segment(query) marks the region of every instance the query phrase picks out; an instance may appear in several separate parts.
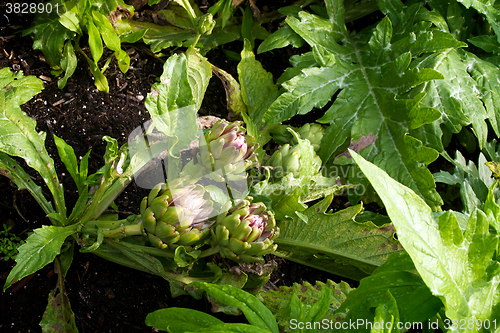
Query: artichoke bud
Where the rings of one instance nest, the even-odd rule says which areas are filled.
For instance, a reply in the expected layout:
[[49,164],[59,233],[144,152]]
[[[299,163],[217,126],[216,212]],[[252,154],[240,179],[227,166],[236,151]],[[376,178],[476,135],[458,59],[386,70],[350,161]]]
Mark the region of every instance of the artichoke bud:
[[[213,202],[204,198],[206,191],[201,185],[190,185],[178,188],[168,187],[162,190],[161,188],[167,186],[164,184],[160,184],[151,191],[149,195],[142,200],[141,205],[142,228],[143,232],[147,237],[151,244],[159,248],[174,247],[177,245],[192,246],[201,243],[208,234],[212,222],[207,221],[213,209]],[[182,183],[174,183],[175,187]]]
[[254,138],[246,134],[245,130],[242,126],[242,122],[237,121],[232,123],[220,119],[205,135],[206,144],[200,141],[200,151],[198,155],[198,161],[206,171],[217,174],[210,176],[216,181],[225,181],[224,177],[218,174],[222,168],[228,180],[234,181],[246,179],[246,169],[250,168],[257,160],[254,153],[255,147]]
[[262,261],[261,255],[273,252],[278,246],[273,244],[273,240],[278,234],[278,230],[272,213],[268,211],[263,203],[252,203],[253,197],[248,197],[226,212],[219,215],[216,222],[216,226],[212,231],[213,236],[212,241],[219,246],[221,256],[228,258],[239,263],[246,262],[257,262]]
[[[307,139],[312,145],[314,150],[316,151],[319,149],[321,141],[323,137],[323,132],[324,130],[322,126],[316,123],[308,123],[299,128],[297,131],[301,139]],[[292,140],[292,144],[297,144],[297,141],[294,137]]]
[[207,13],[200,17],[198,19],[196,31],[197,34],[205,35],[209,35],[213,32],[212,31],[216,24],[215,19],[214,21],[213,16],[211,13]]

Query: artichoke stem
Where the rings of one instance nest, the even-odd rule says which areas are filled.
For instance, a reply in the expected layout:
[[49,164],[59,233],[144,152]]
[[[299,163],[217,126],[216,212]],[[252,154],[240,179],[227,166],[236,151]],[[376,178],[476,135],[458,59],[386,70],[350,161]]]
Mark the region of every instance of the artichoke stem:
[[203,258],[212,255],[217,254],[219,251],[219,246],[217,245],[209,249],[205,250],[202,251],[198,258]]
[[[103,234],[105,238],[117,238],[115,239],[123,238],[131,236],[142,235],[142,231],[141,224],[135,224],[131,225],[127,225],[104,230]],[[97,229],[94,227],[101,227],[101,223],[91,223],[91,225],[86,227],[82,229],[81,233],[93,236],[97,236]],[[94,222],[101,222],[99,221],[91,221]],[[111,222],[109,221],[101,221],[104,222]],[[121,222],[119,221],[113,221],[116,222]]]
[[142,235],[142,231],[141,224],[132,224],[134,225],[129,225],[109,230],[105,230],[104,233],[104,237],[107,238],[123,238],[127,237],[132,236]]

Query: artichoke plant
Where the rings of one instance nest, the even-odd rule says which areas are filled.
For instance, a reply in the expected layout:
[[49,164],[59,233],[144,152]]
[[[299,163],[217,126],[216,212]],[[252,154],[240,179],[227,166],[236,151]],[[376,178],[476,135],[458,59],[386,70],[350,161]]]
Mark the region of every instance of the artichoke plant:
[[273,241],[279,234],[279,229],[276,224],[273,214],[267,210],[263,203],[252,203],[253,197],[247,197],[226,212],[218,215],[215,226],[212,230],[212,240],[219,249],[221,256],[232,260],[239,263],[246,262],[257,262],[262,261],[261,256],[268,254],[276,250],[277,246]]
[[236,181],[246,179],[246,170],[256,162],[256,156],[253,154],[255,149],[254,138],[246,134],[245,129],[239,121],[231,123],[220,119],[205,135],[206,145],[200,144],[200,152],[198,156],[199,163],[210,173],[212,178],[217,181],[227,181],[225,180]]
[[[274,178],[279,178],[283,177],[286,173],[293,173],[294,177],[298,177],[301,168],[301,164],[300,160],[301,156],[300,151],[300,146],[298,145],[290,146],[289,144],[285,144],[273,154],[266,164],[270,166],[275,168],[275,172],[273,174]],[[314,161],[318,166],[318,170],[322,162],[319,156],[317,156],[313,151],[314,157]]]
[[180,187],[173,186],[164,188],[166,184],[159,184],[151,190],[149,195],[142,200],[140,207],[142,222],[141,228],[143,233],[153,245],[159,248],[174,248],[178,245],[191,246],[199,244],[210,234],[209,230],[212,223],[207,221],[213,210],[213,205],[211,200],[205,198],[209,195],[202,186],[197,184]]

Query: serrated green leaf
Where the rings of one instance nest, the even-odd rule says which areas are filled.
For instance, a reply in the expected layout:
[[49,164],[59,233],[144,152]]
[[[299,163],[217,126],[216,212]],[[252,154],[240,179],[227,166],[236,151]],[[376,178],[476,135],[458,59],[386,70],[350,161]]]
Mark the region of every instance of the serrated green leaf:
[[241,87],[241,92],[242,98],[247,108],[248,114],[257,127],[261,124],[262,118],[270,105],[278,96],[278,89],[274,84],[272,74],[268,73],[262,66],[260,62],[256,60],[252,48],[251,43],[245,39],[243,51],[241,53],[241,60],[237,67],[238,71],[238,77]]
[[[433,81],[422,85],[422,91],[426,91],[426,95],[422,101],[423,104],[437,109],[442,112],[442,118],[437,122],[432,125],[437,127],[439,123],[443,123],[452,133],[459,133],[462,127],[471,124],[475,135],[478,139],[481,149],[486,144],[487,132],[487,125],[485,121],[488,117],[494,121],[494,127],[497,131],[496,117],[491,117],[489,112],[481,100],[481,92],[482,88],[468,72],[477,60],[465,51],[453,50],[446,53],[434,54],[426,56],[418,60],[418,67],[423,68],[431,67],[437,70],[444,75],[445,80]],[[443,151],[442,146],[433,148]]]
[[254,296],[247,292],[229,285],[217,285],[200,282],[193,282],[192,285],[207,292],[207,294],[222,303],[238,307],[242,310],[250,324],[273,333],[279,333],[278,326],[274,317],[270,311]]
[[361,205],[354,206],[332,214],[325,212],[332,200],[333,196],[329,196],[301,213],[307,216],[309,221],[306,225],[298,219],[279,221],[280,235],[274,242],[279,245],[276,254],[290,260],[348,278],[359,280],[372,273],[375,268],[379,266],[386,260],[388,255],[394,252],[400,252],[402,248],[398,241],[394,239],[392,225],[380,228],[369,222],[361,224],[354,222],[354,218],[362,209]]
[[62,245],[67,237],[75,233],[78,226],[74,225],[65,227],[45,226],[41,228],[34,229],[33,233],[26,240],[26,242],[19,247],[19,252],[16,258],[16,266],[12,269],[7,278],[4,287],[4,291],[14,283],[27,276],[37,271],[53,261],[56,256],[60,253]]
[[14,74],[7,67],[0,70],[0,126],[1,130],[0,141],[0,151],[9,155],[21,157],[26,161],[27,165],[36,170],[42,177],[52,194],[55,202],[57,212],[61,215],[62,219],[66,220],[66,208],[64,202],[64,194],[62,190],[62,186],[59,182],[55,171],[53,159],[49,156],[45,146],[45,132],[36,133],[36,122],[21,111],[20,105],[26,102],[43,89],[42,81],[32,76],[24,77],[21,72]]
[[455,40],[451,35],[441,31],[433,32],[418,30],[418,24],[408,26],[416,30],[399,37],[396,32],[412,30],[400,24],[407,24],[407,17],[402,15],[394,28],[389,18],[384,18],[375,28],[366,30],[353,36],[348,33],[343,22],[343,6],[340,0],[331,1],[327,4],[331,13],[335,12],[334,24],[310,14],[300,13],[298,19],[289,16],[286,23],[313,47],[321,44],[323,54],[329,57],[328,62],[316,56],[316,61],[328,66],[302,69],[299,74],[283,84],[284,91],[269,108],[264,117],[264,123],[269,124],[284,121],[297,114],[306,114],[314,108],[323,108],[341,88],[333,104],[320,121],[330,125],[325,134],[319,153],[323,161],[327,162],[349,137],[355,143],[363,136],[373,135],[377,137],[374,145],[364,150],[364,156],[385,168],[392,175],[422,195],[436,211],[442,203],[431,175],[425,166],[439,157],[437,152],[422,144],[422,134],[416,139],[407,135],[411,131],[440,119],[440,113],[429,107],[422,108],[419,104],[424,95],[415,96],[411,99],[401,99],[404,94],[423,83],[444,78],[433,68],[409,69],[411,58],[422,52],[433,53],[466,45]]
[[498,40],[500,41],[500,11],[497,6],[494,6],[494,2],[487,0],[459,0],[457,1],[467,8],[472,7],[478,12],[484,15],[491,26],[496,35]]
[[[345,300],[349,293],[352,289],[345,281],[338,284],[328,279],[327,282],[316,281],[315,285],[311,285],[308,281],[301,284],[295,283],[291,287],[285,286],[280,287],[279,290],[269,290],[260,294],[266,307],[270,309],[277,317],[280,327],[289,329],[291,317],[286,316],[284,312],[286,306],[291,300],[293,294],[298,295],[304,308],[304,313],[309,313],[309,309],[320,299],[322,288],[329,288],[332,292],[332,298],[329,304],[324,305],[322,309],[326,310],[323,318],[336,322],[338,317],[335,312]],[[293,318],[299,319],[297,316]]]
[[[351,151],[354,158],[380,196],[391,219],[395,225],[399,240],[411,257],[420,275],[433,294],[441,298],[446,310],[446,316],[451,320],[473,320],[492,320],[494,313],[493,307],[499,303],[500,265],[497,261],[492,259],[498,244],[498,236],[489,234],[490,218],[478,209],[469,218],[465,235],[462,234],[454,214],[449,211],[434,219],[430,207],[410,189],[392,179],[385,172]],[[459,325],[451,328],[450,332],[477,332],[476,326],[457,329]]]
[[200,311],[184,308],[171,307],[154,311],[148,314],[145,321],[146,325],[153,327],[160,330],[167,331],[167,329],[170,333],[197,332],[204,331],[216,325],[223,324],[222,321],[212,316]]

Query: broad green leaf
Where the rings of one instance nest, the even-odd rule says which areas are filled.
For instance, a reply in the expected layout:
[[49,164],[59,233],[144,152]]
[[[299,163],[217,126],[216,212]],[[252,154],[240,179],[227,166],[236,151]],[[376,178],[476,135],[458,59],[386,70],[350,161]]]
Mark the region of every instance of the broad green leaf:
[[[494,311],[500,300],[500,293],[498,289],[500,282],[500,263],[492,259],[498,244],[498,236],[489,234],[490,217],[478,209],[470,216],[465,234],[460,229],[455,216],[452,212],[446,212],[434,220],[430,207],[416,194],[412,190],[389,177],[385,172],[351,151],[356,162],[368,178],[384,203],[388,214],[395,226],[399,240],[412,259],[421,277],[433,294],[441,298],[446,310],[446,315],[450,320],[465,321],[487,320],[497,319]],[[476,326],[458,328],[458,324],[448,332],[478,332]]]
[[61,60],[61,68],[65,73],[64,77],[58,80],[58,85],[59,89],[63,89],[65,86],[69,77],[71,77],[76,69],[77,65],[77,58],[74,51],[73,46],[71,41],[67,41],[64,47],[64,51]]
[[273,50],[274,49],[282,48],[291,45],[296,48],[302,47],[306,42],[286,24],[285,24],[263,41],[259,46],[257,50],[258,54]]
[[121,50],[121,45],[120,40],[115,31],[108,17],[97,11],[92,11],[92,16],[97,27],[103,39],[105,44],[109,49],[113,51],[117,51]]
[[345,277],[358,280],[372,273],[374,269],[384,263],[390,253],[402,251],[401,245],[393,238],[394,230],[391,224],[380,228],[369,222],[360,224],[355,222],[354,218],[362,209],[361,205],[353,206],[335,213],[325,213],[334,196],[329,196],[322,201],[302,212],[308,219],[307,225],[297,217],[279,222],[280,234],[275,241],[278,246],[277,255],[293,261]]
[[191,285],[206,291],[208,295],[214,298],[219,302],[238,307],[242,310],[249,323],[262,329],[267,330],[273,333],[278,333],[279,331],[278,326],[274,317],[270,311],[254,296],[247,292],[229,285],[217,285],[200,282],[193,282]]
[[[50,13],[45,13],[36,16],[30,28],[23,30],[23,36],[30,34],[34,35],[33,49],[40,50],[42,51],[47,62],[54,68],[59,68],[65,41],[74,37],[74,32],[68,29],[59,22],[59,16],[56,10],[54,10]],[[50,1],[54,9],[56,4],[62,9],[64,5],[59,1]]]
[[0,74],[0,151],[9,155],[21,157],[26,161],[27,165],[34,169],[40,174],[47,185],[53,196],[56,207],[56,211],[60,214],[64,222],[66,218],[66,210],[62,186],[59,182],[55,171],[53,159],[49,157],[48,153],[45,148],[45,132],[36,133],[36,122],[21,111],[20,105],[29,100],[43,89],[41,80],[32,76],[24,77],[21,72],[14,74],[7,68],[2,68]]
[[301,11],[298,19],[289,17],[286,23],[312,46],[316,61],[322,63],[322,67],[303,68],[299,74],[283,84],[284,91],[268,109],[263,119],[266,124],[282,122],[297,114],[306,114],[314,108],[323,108],[340,89],[331,107],[319,121],[331,125],[326,131],[324,141],[332,144],[322,144],[319,153],[323,161],[327,162],[349,137],[354,143],[364,136],[376,136],[375,143],[363,151],[364,156],[386,170],[392,175],[415,190],[437,211],[442,203],[431,175],[426,166],[438,157],[438,153],[407,134],[412,130],[439,119],[441,114],[435,109],[418,105],[425,95],[420,93],[412,98],[403,99],[404,94],[423,83],[445,78],[433,68],[409,68],[412,58],[423,52],[429,53],[446,51],[466,45],[453,39],[451,35],[440,31],[436,32],[418,31],[414,22],[409,26],[416,29],[403,37],[396,34],[409,29],[407,20],[400,20],[406,27],[401,27],[398,20],[395,27],[388,17],[381,20],[375,28],[365,30],[355,35],[349,35],[343,21],[343,3],[339,0],[330,0],[327,5],[335,15],[329,21]]
[[33,197],[38,203],[42,208],[46,214],[56,213],[53,207],[51,202],[46,199],[42,192],[42,188],[36,184],[18,163],[13,159],[6,154],[0,152],[0,174],[7,177],[17,185],[19,190],[27,189]]
[[[192,87],[190,86],[189,75],[190,72],[193,81],[196,70],[192,69],[188,72],[186,56],[183,54],[178,55],[174,54],[164,63],[164,71],[160,78],[160,82],[153,85],[151,94],[150,92],[146,99],[146,107],[150,113],[155,127],[169,138],[170,156],[176,156],[180,150],[186,148],[191,142],[195,138],[198,128],[196,121],[196,116],[198,101],[205,85],[199,82],[195,85],[197,97],[193,96]],[[202,67],[203,72],[197,73],[204,73],[205,67]],[[190,57],[196,57],[193,53]],[[201,74],[204,78],[206,74]],[[175,147],[175,151],[171,149]]]
[[385,296],[384,302],[380,303],[375,310],[375,316],[373,322],[373,328],[369,331],[372,333],[384,333],[399,332],[399,329],[397,328],[397,324],[400,323],[397,305],[396,301],[389,291],[386,291]]
[[16,266],[12,269],[7,278],[3,289],[4,291],[14,283],[27,276],[37,271],[53,261],[56,256],[60,253],[62,245],[67,237],[75,233],[78,226],[74,225],[65,227],[45,226],[41,228],[34,229],[33,233],[26,240],[26,242],[19,247],[19,252],[16,258]]
[[[346,316],[344,321],[351,322],[356,322],[359,320],[366,322],[373,322],[375,314],[373,310],[380,304],[384,303],[386,299],[386,293],[390,292],[397,304],[397,308],[401,323],[407,323],[422,322],[434,316],[442,308],[442,301],[437,297],[432,295],[430,291],[416,270],[411,259],[406,252],[397,252],[389,256],[387,261],[375,270],[372,275],[364,278],[360,281],[359,287],[351,291],[336,314]],[[358,327],[359,332],[369,332],[369,328],[365,327]]]
[[286,316],[285,309],[286,305],[290,303],[293,294],[297,295],[302,303],[305,313],[309,313],[311,307],[322,297],[321,289],[328,288],[332,290],[332,298],[329,304],[324,305],[325,314],[323,318],[336,322],[339,316],[335,312],[345,300],[349,293],[352,289],[345,281],[338,284],[328,279],[326,283],[316,281],[314,286],[307,282],[302,284],[294,283],[292,287],[284,286],[280,287],[279,290],[270,290],[260,293],[264,303],[276,316],[280,327],[285,328],[289,327],[291,318]]
[[89,36],[88,39],[89,47],[95,64],[99,63],[98,62],[101,58],[103,54],[103,46],[101,37],[99,29],[96,26],[93,21],[89,20],[87,27]]
[[82,34],[82,32],[80,26],[80,21],[75,12],[71,11],[67,11],[62,15],[60,16],[59,21],[63,26],[72,31],[78,34]]
[[181,333],[189,331],[192,332],[201,332],[219,324],[223,324],[222,321],[214,317],[203,312],[186,308],[182,308],[170,307],[171,308],[160,309],[148,314],[145,321],[146,325],[153,327],[160,330],[167,331],[167,330],[171,333]]
[[200,109],[203,99],[211,77],[212,77],[212,70],[211,65],[206,58],[201,55],[195,48],[191,47],[186,51],[187,70],[189,83],[191,88],[196,105],[195,108],[197,112]]
[[262,118],[270,105],[278,96],[278,89],[273,82],[273,78],[271,73],[269,73],[264,69],[259,61],[255,59],[251,44],[247,39],[245,39],[243,51],[241,53],[241,60],[237,67],[238,71],[238,77],[241,87],[241,92],[242,98],[247,108],[247,112],[250,117],[257,126],[261,125]]
[[183,7],[175,2],[173,2],[164,10],[157,11],[164,16],[168,23],[174,26],[185,29],[195,29],[195,25],[189,14],[187,12]]
[[58,280],[56,288],[50,292],[47,306],[40,324],[44,333],[62,333],[60,332],[69,333],[78,333],[75,321],[75,317],[70,304],[64,285],[64,278],[65,274],[62,272],[62,268],[57,259],[55,260],[56,272],[58,272]]
[[469,42],[478,47],[486,51],[487,52],[499,54],[500,52],[500,43],[495,36],[489,35],[482,35],[480,36],[476,36],[468,39]]

